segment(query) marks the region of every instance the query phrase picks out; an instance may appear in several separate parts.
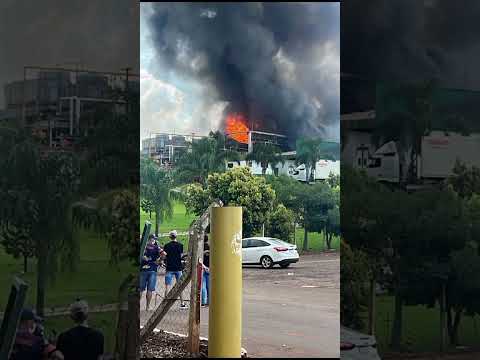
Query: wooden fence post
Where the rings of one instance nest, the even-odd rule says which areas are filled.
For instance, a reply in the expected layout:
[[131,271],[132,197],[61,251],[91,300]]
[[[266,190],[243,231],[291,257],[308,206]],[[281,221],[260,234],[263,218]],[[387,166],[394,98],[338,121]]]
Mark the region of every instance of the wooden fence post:
[[190,309],[188,335],[188,351],[190,355],[195,357],[199,356],[200,348],[200,296],[201,292],[202,270],[203,239],[204,233],[198,224],[194,230],[192,238],[193,242],[191,263],[192,267],[191,292],[190,297]]
[[28,286],[24,281],[17,277],[14,277],[6,309],[3,318],[0,330],[0,359],[8,359],[10,355],[15,339],[18,326],[25,301],[28,288]]
[[140,332],[140,294],[136,291],[134,292],[130,292],[128,298],[128,312],[127,316],[128,320],[127,336],[125,354],[125,360],[139,360]]
[[[190,257],[182,276],[169,292],[167,298],[163,299],[162,303],[159,305],[140,331],[140,344],[144,343],[146,339],[168,312],[174,303],[175,300],[186,287],[192,278],[197,266],[198,262],[193,263],[192,258],[193,256]],[[208,209],[195,221],[193,221],[189,229],[189,235],[196,239],[195,232],[201,236],[202,246],[203,251],[203,235],[210,220],[210,212],[211,208],[224,206],[222,202],[218,200],[212,203]],[[189,241],[188,250],[189,255],[192,255],[194,247],[197,252],[196,258],[198,259],[199,254],[198,249],[198,242],[194,241]],[[198,314],[197,319],[201,319]],[[199,314],[199,307],[197,313]]]
[[368,332],[369,334],[374,336],[375,334],[376,316],[376,282],[375,278],[371,278],[369,282],[369,289],[370,297],[369,295],[368,320],[369,321]]
[[138,282],[137,277],[132,274],[129,274],[122,283],[119,289],[119,294],[118,299],[119,303],[118,310],[117,331],[116,336],[115,353],[117,357],[121,360],[126,360],[127,338],[128,329],[130,325],[129,322],[129,310],[127,303],[129,297],[130,287],[133,286],[133,282],[134,278]]

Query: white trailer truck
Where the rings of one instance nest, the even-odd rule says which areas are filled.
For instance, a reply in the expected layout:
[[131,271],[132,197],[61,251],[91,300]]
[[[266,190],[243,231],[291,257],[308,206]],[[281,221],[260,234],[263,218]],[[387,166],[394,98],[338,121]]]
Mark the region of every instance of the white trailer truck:
[[[453,168],[457,159],[469,166],[473,166],[480,167],[480,134],[473,134],[466,136],[456,133],[441,131],[433,131],[427,136],[422,137],[421,146],[421,151],[417,160],[417,175],[419,179],[426,180],[442,180],[452,175]],[[397,183],[401,181],[401,176],[406,174],[408,167],[408,163],[405,164],[402,169],[397,145],[394,141],[390,141],[381,146],[375,151],[371,152],[371,144],[362,144],[357,146],[354,162],[354,167],[366,169],[367,174],[381,181]],[[409,159],[408,153],[403,158]]]
[[[324,159],[317,161],[315,168],[313,171],[313,177],[315,181],[326,180],[329,176],[331,172],[335,175],[340,175],[340,161],[322,160]],[[302,164],[297,167],[292,169],[289,174],[292,177],[299,181],[306,182],[306,168],[305,164]]]
[[[267,176],[275,173],[279,175],[287,175],[299,181],[306,182],[306,172],[304,164],[297,166],[293,160],[284,160],[286,162],[277,164],[275,172],[269,164],[269,166],[266,171]],[[316,163],[316,166],[314,172],[314,180],[323,180],[327,179],[331,172],[339,176],[340,172],[340,161],[321,160]],[[238,162],[232,161],[227,162],[227,170],[239,167],[248,167],[254,175],[262,175],[262,169],[260,165],[254,161],[245,161],[243,160]]]

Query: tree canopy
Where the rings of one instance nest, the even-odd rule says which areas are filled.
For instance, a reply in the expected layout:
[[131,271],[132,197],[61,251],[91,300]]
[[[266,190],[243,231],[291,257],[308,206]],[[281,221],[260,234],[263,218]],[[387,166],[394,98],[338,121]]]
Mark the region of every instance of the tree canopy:
[[338,160],[340,156],[340,145],[339,143],[323,141],[321,138],[304,138],[297,140],[296,148],[296,164],[305,164],[306,170],[306,181],[308,182],[313,181],[313,173],[315,170],[317,162],[322,159],[329,160]]
[[146,157],[142,157],[140,167],[140,195],[142,198],[150,203],[156,216],[155,229],[155,234],[158,234],[160,223],[166,218],[171,218],[173,211],[173,203],[172,190],[174,183],[171,172],[160,167],[151,159]]
[[239,161],[241,156],[235,151],[226,149],[225,144],[226,140],[224,135],[218,132],[211,132],[208,137],[197,140],[193,140],[188,151],[183,154],[176,162],[177,166],[175,173],[175,181],[178,183],[185,183],[198,182],[202,184],[206,182],[208,175],[215,172],[224,172],[226,169],[226,160]]
[[216,173],[209,175],[205,185],[195,184],[189,185],[186,190],[186,197],[185,202],[187,209],[198,216],[205,211],[212,202],[216,200],[221,200],[224,205],[237,206],[242,206],[243,210],[243,235],[246,237],[253,235],[261,229],[262,225],[267,219],[268,214],[272,207],[275,199],[275,192],[266,182],[264,178],[253,176],[247,168],[237,168],[224,173]]

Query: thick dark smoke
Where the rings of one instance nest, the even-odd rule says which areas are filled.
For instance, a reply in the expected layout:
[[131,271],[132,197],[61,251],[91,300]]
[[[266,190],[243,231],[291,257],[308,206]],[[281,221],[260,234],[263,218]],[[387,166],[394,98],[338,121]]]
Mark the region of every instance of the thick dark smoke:
[[[149,21],[153,42],[161,68],[172,68],[183,75],[191,76],[211,86],[210,96],[230,103],[225,112],[243,112],[254,124],[254,128],[285,133],[293,139],[301,135],[320,135],[338,138],[339,134],[333,135],[331,129],[337,127],[339,122],[339,8],[338,4],[238,3],[158,3],[153,5]],[[329,69],[322,63],[336,52],[336,60]]]
[[23,66],[54,66],[58,64],[67,67],[73,67],[72,62],[81,63],[84,68],[105,71],[117,71],[127,66],[133,67],[132,72],[139,73],[139,5],[137,0],[107,0],[103,1],[89,0],[75,0],[71,1],[49,0],[38,2],[2,0],[0,7],[0,110],[4,104],[3,90],[5,83],[23,79]]
[[418,81],[435,78],[444,86],[480,89],[480,72],[476,65],[480,52],[479,42],[480,28],[480,2],[471,2],[466,6],[455,1],[443,0],[404,0],[392,1],[376,0],[370,1],[350,0],[342,3],[341,14],[341,65],[342,73],[351,73],[372,79],[384,79],[408,81]]

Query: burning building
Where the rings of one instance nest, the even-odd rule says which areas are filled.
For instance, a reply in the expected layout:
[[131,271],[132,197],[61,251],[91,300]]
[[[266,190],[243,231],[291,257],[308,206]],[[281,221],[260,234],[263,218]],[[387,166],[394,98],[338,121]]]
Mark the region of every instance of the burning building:
[[234,5],[219,3],[154,3],[142,5],[149,8],[147,22],[155,54],[155,64],[157,72],[173,71],[201,84],[206,89],[203,101],[206,107],[215,102],[227,103],[221,128],[229,137],[232,146],[247,150],[256,142],[272,142],[282,147],[293,149],[296,139],[303,136],[314,137],[338,138],[339,110],[339,48],[339,4],[303,3],[299,4],[279,3],[238,3]]
[[224,130],[227,137],[227,146],[232,149],[250,152],[252,151],[255,143],[269,143],[278,146],[279,149],[283,151],[290,151],[291,149],[287,136],[263,131],[256,131],[250,128],[249,127],[246,117],[238,113],[228,114],[225,120],[225,128]]

